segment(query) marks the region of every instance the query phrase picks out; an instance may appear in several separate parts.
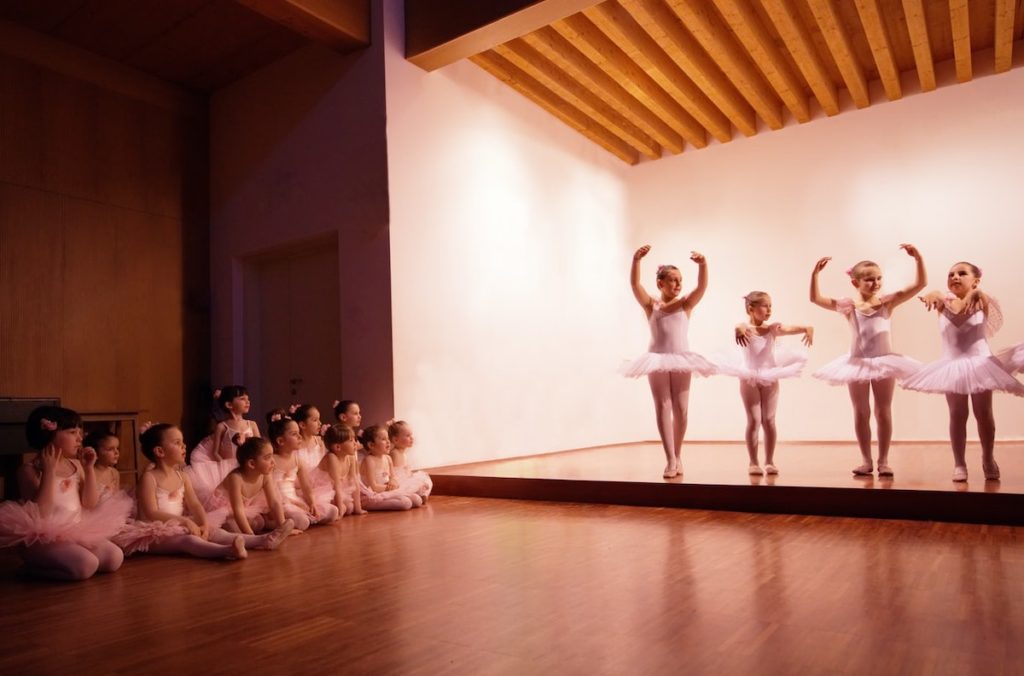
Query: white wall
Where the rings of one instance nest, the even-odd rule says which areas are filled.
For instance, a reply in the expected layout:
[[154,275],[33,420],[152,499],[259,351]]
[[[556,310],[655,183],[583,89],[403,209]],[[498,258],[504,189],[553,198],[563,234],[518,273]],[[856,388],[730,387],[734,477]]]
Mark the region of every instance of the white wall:
[[[1017,121],[1024,98],[1024,70],[772,133],[629,167],[468,61],[428,74],[403,59],[401,0],[387,0],[385,14],[393,321],[396,414],[412,423],[419,439],[417,464],[429,466],[656,438],[647,384],[618,377],[615,367],[647,347],[647,325],[628,288],[630,254],[641,242],[655,245],[643,277],[652,282],[655,263],[676,261],[692,282],[688,250],[700,249],[710,257],[711,289],[694,316],[691,343],[706,353],[730,345],[730,327],[743,318],[741,295],[757,286],[774,294],[777,319],[813,323],[819,328],[812,368],[847,350],[846,325],[806,301],[808,272],[818,256],[832,254],[838,259],[822,278],[825,292],[844,293],[843,269],[859,258],[873,256],[886,267],[889,287],[910,281],[913,265],[895,247],[906,239],[920,245],[936,282],[955,259],[976,259],[986,270],[986,287],[1003,298],[1009,320],[1003,337],[1024,339],[1024,308],[1011,297],[1017,281],[1013,259],[1021,246],[1013,207],[1024,133]],[[852,439],[846,392],[807,378],[785,385],[779,422],[783,439]],[[690,439],[742,439],[743,419],[735,381],[719,377],[694,384]],[[898,438],[945,438],[945,414],[940,398],[900,394],[896,404]],[[939,354],[933,319],[909,305],[896,316],[896,347],[923,360]],[[1000,435],[1020,435],[1019,402],[999,400]]]

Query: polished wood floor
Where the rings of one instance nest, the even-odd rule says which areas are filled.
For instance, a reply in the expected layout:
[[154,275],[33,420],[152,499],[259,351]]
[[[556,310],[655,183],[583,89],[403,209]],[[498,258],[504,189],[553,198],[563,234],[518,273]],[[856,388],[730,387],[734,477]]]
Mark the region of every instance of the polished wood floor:
[[425,509],[355,518],[290,539],[282,552],[252,554],[246,562],[228,563],[157,557],[133,558],[117,573],[74,584],[41,583],[19,576],[17,559],[0,550],[0,673],[407,674],[895,674],[1011,674],[1024,672],[1024,531],[1016,527],[750,514],[672,509],[434,497]]

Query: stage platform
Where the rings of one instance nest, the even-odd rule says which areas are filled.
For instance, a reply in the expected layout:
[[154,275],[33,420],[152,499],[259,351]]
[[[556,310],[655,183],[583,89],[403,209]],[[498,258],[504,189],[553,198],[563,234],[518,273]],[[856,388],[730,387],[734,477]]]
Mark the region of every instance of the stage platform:
[[743,443],[688,443],[683,450],[683,476],[663,480],[664,457],[659,443],[650,442],[600,447],[430,469],[436,495],[527,499],[569,502],[708,509],[734,511],[1024,525],[1024,442],[997,442],[996,457],[1002,471],[1001,481],[986,481],[981,470],[979,446],[970,443],[968,450],[969,482],[952,482],[952,456],[947,443],[895,443],[889,455],[894,477],[854,477],[850,471],[861,459],[854,443],[780,443],[774,456],[780,472],[777,476],[748,476],[747,455]]

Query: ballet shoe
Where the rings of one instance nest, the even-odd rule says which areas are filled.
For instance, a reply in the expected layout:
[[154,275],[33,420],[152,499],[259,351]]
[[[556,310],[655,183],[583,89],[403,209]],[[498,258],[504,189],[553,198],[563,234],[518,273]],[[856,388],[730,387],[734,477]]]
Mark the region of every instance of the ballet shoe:
[[764,474],[763,470],[756,464],[751,464],[748,468],[748,474],[754,476],[760,476]]
[[665,469],[663,473],[663,478],[671,478],[675,477],[678,473],[677,467],[673,464],[668,464]]
[[281,543],[285,541],[294,529],[294,521],[290,518],[285,520],[282,525],[268,534],[263,548],[267,550],[275,550]]
[[983,472],[986,480],[996,481],[1000,480],[1000,470],[998,464],[993,461],[991,464],[987,464],[983,463]]
[[869,463],[865,463],[853,469],[852,472],[854,475],[861,476],[867,476],[873,474],[873,466]]
[[968,479],[968,475],[967,468],[963,466],[955,466],[952,477],[952,481],[957,482],[966,482]]
[[878,477],[891,477],[895,475],[891,467],[886,464],[879,464],[877,470],[878,468]]
[[248,554],[244,542],[244,538],[239,534],[232,543],[233,555],[228,558],[239,560],[247,558]]
[[764,472],[768,475],[777,475],[779,472],[778,468],[772,463],[765,464]]

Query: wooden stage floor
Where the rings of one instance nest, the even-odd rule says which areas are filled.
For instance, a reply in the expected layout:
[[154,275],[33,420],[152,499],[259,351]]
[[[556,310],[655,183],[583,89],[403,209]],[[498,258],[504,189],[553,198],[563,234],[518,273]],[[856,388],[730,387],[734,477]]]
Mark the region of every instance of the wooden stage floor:
[[980,466],[980,448],[968,445],[969,482],[952,482],[952,457],[947,444],[935,443],[895,443],[889,454],[895,477],[854,477],[850,471],[860,457],[855,443],[781,443],[774,458],[781,472],[775,476],[749,476],[745,446],[740,443],[694,443],[684,446],[682,477],[661,479],[665,459],[658,442],[608,446],[430,469],[437,494],[699,508],[784,513],[919,519],[1024,525],[1024,442],[998,442],[995,455],[1003,473],[1000,481],[985,481]]

